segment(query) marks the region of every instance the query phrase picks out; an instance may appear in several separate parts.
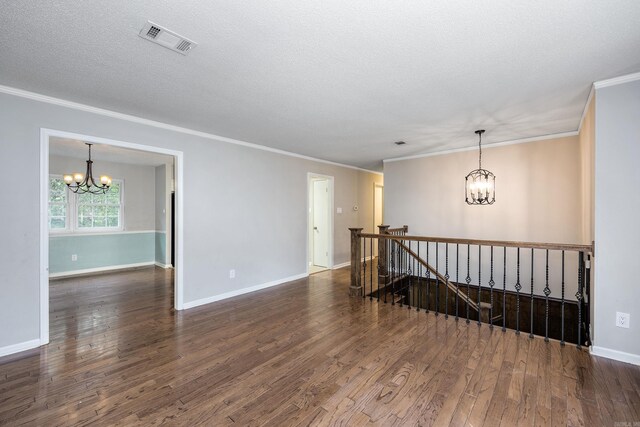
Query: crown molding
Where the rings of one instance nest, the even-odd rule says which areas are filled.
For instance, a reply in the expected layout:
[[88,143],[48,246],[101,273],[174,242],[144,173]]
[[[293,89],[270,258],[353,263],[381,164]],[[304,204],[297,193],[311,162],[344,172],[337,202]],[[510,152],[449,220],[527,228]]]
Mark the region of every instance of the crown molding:
[[581,132],[584,120],[589,109],[590,104],[595,94],[595,85],[593,84],[592,83],[590,91],[583,110],[577,131],[579,135],[580,131]]
[[640,80],[640,72],[636,72],[638,73],[634,73],[616,77],[609,79],[597,81],[593,83],[596,89],[622,84],[636,80]]
[[295,153],[266,146],[204,132],[178,126],[143,118],[127,114],[53,97],[8,86],[0,85],[0,93],[6,94],[64,107],[77,110],[149,126],[190,135],[260,150],[296,158],[352,169],[375,174],[382,175],[382,173],[354,166],[308,156]]
[[[578,131],[572,131],[560,133],[543,135],[539,136],[520,139],[503,141],[495,143],[483,145],[482,148],[485,149],[496,148],[505,146],[540,141],[559,138],[569,137],[578,135]],[[467,147],[442,151],[420,154],[409,156],[395,158],[385,159],[382,161],[385,163],[429,157],[437,156],[461,152],[477,150],[477,146],[470,147]]]

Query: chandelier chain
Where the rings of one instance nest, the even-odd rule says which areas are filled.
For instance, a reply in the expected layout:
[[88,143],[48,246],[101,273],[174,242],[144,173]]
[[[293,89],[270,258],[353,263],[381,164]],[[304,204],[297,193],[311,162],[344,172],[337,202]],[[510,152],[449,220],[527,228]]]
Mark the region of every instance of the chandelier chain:
[[479,136],[479,169],[482,169],[481,164],[482,151],[481,146],[481,142],[482,134],[480,131]]

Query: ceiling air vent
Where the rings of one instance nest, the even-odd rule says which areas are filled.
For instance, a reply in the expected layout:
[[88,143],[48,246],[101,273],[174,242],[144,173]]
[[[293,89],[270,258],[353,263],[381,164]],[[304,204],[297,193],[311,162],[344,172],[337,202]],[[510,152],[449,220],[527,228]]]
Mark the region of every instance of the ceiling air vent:
[[194,42],[169,30],[150,21],[148,21],[138,35],[143,38],[158,44],[181,54],[185,55],[198,45]]

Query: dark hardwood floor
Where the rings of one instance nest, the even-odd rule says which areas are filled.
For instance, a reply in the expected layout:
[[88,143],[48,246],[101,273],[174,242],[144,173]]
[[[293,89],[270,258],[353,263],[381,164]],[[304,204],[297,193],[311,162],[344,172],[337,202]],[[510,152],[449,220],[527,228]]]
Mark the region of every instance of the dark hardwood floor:
[[319,273],[305,279],[183,312],[172,312],[172,273],[155,267],[136,271],[57,281],[51,283],[51,343],[43,348],[0,359],[0,424],[7,425],[244,425],[456,425],[583,425],[590,426],[640,422],[640,367],[595,357],[571,346],[487,328],[374,301],[348,298],[349,269]]

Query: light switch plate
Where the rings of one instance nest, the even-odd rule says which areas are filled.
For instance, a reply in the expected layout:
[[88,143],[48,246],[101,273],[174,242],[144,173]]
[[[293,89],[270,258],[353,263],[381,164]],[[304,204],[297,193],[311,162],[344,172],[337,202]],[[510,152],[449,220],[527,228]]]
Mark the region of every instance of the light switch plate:
[[342,214],[342,209],[343,208],[339,207],[337,209],[337,214]]

